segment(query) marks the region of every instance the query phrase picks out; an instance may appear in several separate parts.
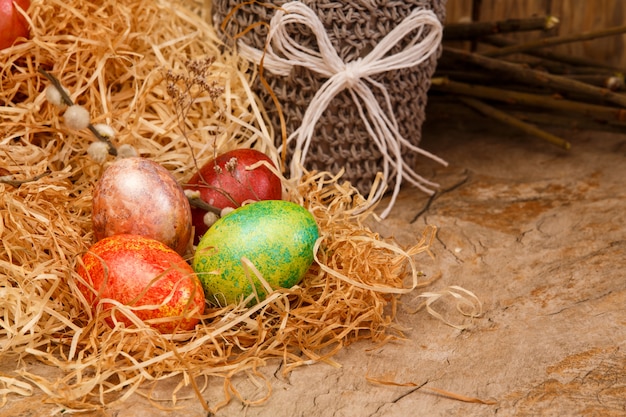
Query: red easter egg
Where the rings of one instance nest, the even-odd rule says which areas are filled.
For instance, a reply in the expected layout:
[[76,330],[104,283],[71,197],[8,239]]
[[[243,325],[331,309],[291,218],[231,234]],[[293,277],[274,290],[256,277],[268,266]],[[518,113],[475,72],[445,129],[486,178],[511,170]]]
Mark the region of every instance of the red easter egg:
[[14,2],[25,11],[27,11],[30,5],[30,0],[0,0],[0,49],[4,49],[13,45],[17,38],[21,37],[28,38],[29,36],[29,28],[27,20],[23,16],[15,7]]
[[[203,201],[219,209],[240,207],[242,203],[248,200],[260,201],[265,200],[280,200],[282,196],[282,186],[280,178],[264,165],[260,165],[252,170],[248,168],[261,161],[265,161],[272,166],[274,165],[269,157],[262,152],[252,149],[236,149],[220,155],[203,165],[183,188],[198,191]],[[197,208],[192,208],[192,221],[195,228],[196,244],[199,239],[208,229],[204,222],[205,211]]]

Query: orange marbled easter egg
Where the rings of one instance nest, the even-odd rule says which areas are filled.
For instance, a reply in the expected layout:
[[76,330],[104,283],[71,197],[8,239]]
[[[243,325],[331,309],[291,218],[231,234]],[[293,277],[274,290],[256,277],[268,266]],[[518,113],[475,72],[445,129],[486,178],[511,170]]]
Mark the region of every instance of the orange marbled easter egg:
[[[161,242],[141,236],[122,234],[107,237],[95,243],[82,258],[78,271],[84,282],[79,285],[80,290],[95,311],[99,305],[105,310],[112,310],[113,304],[103,299],[111,299],[129,307],[137,317],[162,333],[172,333],[177,330],[192,330],[199,321],[198,317],[204,310],[205,300],[203,290],[199,280],[192,269],[179,254]],[[128,326],[132,325],[132,321],[118,309],[115,313],[104,317],[113,328],[115,321],[122,322]]]

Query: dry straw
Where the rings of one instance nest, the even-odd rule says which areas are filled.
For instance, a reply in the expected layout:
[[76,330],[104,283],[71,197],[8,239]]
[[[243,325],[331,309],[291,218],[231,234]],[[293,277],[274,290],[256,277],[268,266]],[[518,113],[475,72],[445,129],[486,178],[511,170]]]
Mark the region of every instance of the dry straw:
[[[162,164],[183,183],[203,163],[217,153],[236,147],[256,147],[280,161],[266,120],[249,87],[255,70],[221,47],[208,21],[209,12],[201,3],[133,0],[113,1],[48,0],[34,2],[28,13],[32,22],[32,40],[0,52],[0,177],[0,348],[0,360],[18,364],[12,373],[0,376],[0,407],[10,394],[28,396],[41,389],[50,400],[63,405],[67,411],[93,409],[124,400],[135,393],[151,396],[145,388],[164,380],[177,381],[170,400],[185,386],[191,386],[200,400],[209,377],[218,376],[224,379],[224,398],[201,403],[214,411],[235,396],[248,403],[261,400],[245,400],[230,381],[234,375],[254,371],[272,358],[284,361],[285,373],[300,365],[323,361],[333,364],[332,356],[346,345],[361,338],[382,342],[401,335],[394,324],[398,296],[428,284],[420,280],[415,255],[428,252],[434,230],[427,230],[422,240],[410,248],[401,248],[391,240],[384,240],[362,224],[371,213],[353,214],[367,202],[353,188],[326,173],[308,173],[298,184],[285,181],[285,196],[306,206],[317,219],[321,232],[316,261],[299,287],[274,293],[251,309],[236,306],[206,311],[195,331],[163,336],[138,321],[136,328],[109,327],[101,314],[92,315],[78,296],[76,265],[94,239],[90,223],[92,188],[105,167],[88,158],[87,149],[94,139],[89,131],[69,131],[63,124],[62,111],[45,100],[46,79],[38,71],[39,67],[54,75],[68,90],[73,101],[88,108],[93,123],[106,123],[116,130],[115,144],[131,144],[143,155]],[[211,60],[211,70],[205,81],[224,89],[220,95],[197,94],[192,103],[177,107],[168,94],[166,77],[170,73],[188,74],[190,64]],[[45,374],[24,365],[33,359],[56,370]]]

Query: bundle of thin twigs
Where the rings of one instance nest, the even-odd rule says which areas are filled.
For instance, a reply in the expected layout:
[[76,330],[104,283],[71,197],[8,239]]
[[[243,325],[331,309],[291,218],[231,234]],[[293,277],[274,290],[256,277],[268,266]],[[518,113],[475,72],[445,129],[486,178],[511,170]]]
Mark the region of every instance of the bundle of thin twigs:
[[[626,125],[626,97],[619,92],[624,89],[624,70],[598,61],[551,52],[548,48],[557,45],[619,35],[626,33],[626,26],[615,27],[593,32],[580,33],[564,36],[545,36],[530,42],[516,43],[508,34],[524,31],[538,31],[545,34],[558,26],[559,20],[553,16],[544,16],[492,22],[450,23],[444,29],[444,48],[431,91],[431,97],[435,99],[443,93],[446,98],[451,96],[485,115],[518,128],[564,149],[569,149],[571,145],[568,141],[538,126],[556,126],[585,129],[608,130],[622,130]],[[469,40],[471,52],[466,47]]]
[[[0,357],[21,365],[28,357],[57,369],[53,377],[22,365],[0,378],[0,406],[10,394],[31,395],[38,388],[67,411],[95,408],[125,399],[153,383],[175,377],[179,383],[173,395],[183,386],[191,386],[207,409],[217,409],[239,393],[230,383],[232,375],[255,369],[273,357],[284,362],[284,370],[317,361],[333,363],[332,356],[349,343],[364,338],[379,342],[401,335],[394,321],[398,296],[429,284],[421,278],[415,255],[428,254],[434,230],[429,228],[414,246],[406,248],[371,231],[364,222],[373,212],[354,214],[367,202],[354,188],[327,173],[308,173],[298,182],[285,181],[285,195],[308,208],[318,221],[322,237],[318,243],[316,261],[299,286],[275,292],[253,308],[238,306],[207,310],[194,331],[164,336],[146,326],[110,328],[104,321],[87,313],[76,297],[76,264],[94,240],[90,222],[92,189],[108,162],[99,165],[87,156],[87,148],[94,139],[89,131],[68,131],[58,108],[46,102],[44,90],[48,82],[37,69],[43,69],[58,78],[74,101],[87,107],[94,123],[106,122],[118,132],[113,142],[133,145],[140,154],[164,165],[183,183],[196,168],[217,153],[236,147],[256,147],[280,164],[263,112],[249,88],[255,70],[220,45],[209,23],[209,11],[192,1],[101,0],[93,3],[76,0],[50,0],[34,3],[29,11],[33,39],[0,53],[0,162]],[[211,70],[202,81],[219,87],[220,94],[210,94],[189,84],[187,100],[175,101],[168,92],[172,80],[186,80],[191,64],[210,61]],[[202,398],[203,380],[213,376],[225,378],[225,398],[207,404]],[[442,293],[425,296],[427,309]]]

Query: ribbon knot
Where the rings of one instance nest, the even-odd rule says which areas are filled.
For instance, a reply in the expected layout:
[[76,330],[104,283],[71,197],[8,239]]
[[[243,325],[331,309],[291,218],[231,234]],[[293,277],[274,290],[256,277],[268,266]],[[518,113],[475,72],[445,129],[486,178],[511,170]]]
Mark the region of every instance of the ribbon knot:
[[362,76],[360,69],[361,65],[361,59],[353,61],[346,64],[343,72],[345,79],[344,83],[345,83],[346,88],[354,88],[360,80]]
[[[301,176],[316,124],[334,97],[344,89],[349,91],[368,132],[383,155],[383,183],[387,184],[391,171],[395,170],[396,179],[391,201],[380,217],[386,217],[394,204],[400,189],[401,182],[404,178],[425,192],[433,194],[431,187],[439,186],[419,175],[402,160],[403,146],[446,165],[445,161],[412,144],[401,136],[388,93],[384,85],[374,80],[373,76],[384,72],[417,66],[437,51],[442,39],[442,25],[432,11],[420,8],[416,9],[382,39],[370,53],[356,60],[344,63],[333,46],[323,25],[316,13],[301,1],[294,1],[285,4],[277,10],[271,20],[265,51],[253,48],[240,41],[238,45],[241,55],[258,63],[263,59],[265,69],[277,75],[287,76],[293,67],[302,66],[326,78],[325,82],[316,93],[305,112],[300,127],[289,135],[288,142],[296,141],[295,151],[290,166],[292,178]],[[314,50],[299,44],[291,37],[287,29],[290,24],[308,25],[317,41],[318,49]],[[389,54],[390,50],[408,35],[415,31],[407,46],[398,53]],[[373,204],[382,198],[386,187],[379,187],[369,194],[368,201]],[[382,95],[384,110],[371,89],[376,88]]]

